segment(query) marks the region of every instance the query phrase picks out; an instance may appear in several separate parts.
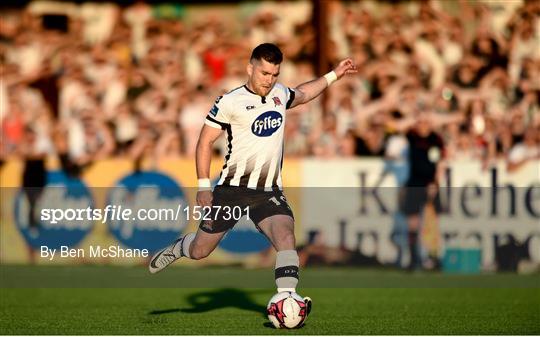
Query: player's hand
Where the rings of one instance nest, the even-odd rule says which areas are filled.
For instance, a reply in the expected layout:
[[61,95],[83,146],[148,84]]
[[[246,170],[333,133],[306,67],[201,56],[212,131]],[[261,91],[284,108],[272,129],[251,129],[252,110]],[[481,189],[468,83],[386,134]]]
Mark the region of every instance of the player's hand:
[[204,190],[202,191],[198,191],[197,193],[196,200],[198,205],[202,207],[208,206],[212,206],[213,196],[213,194],[211,190]]
[[358,70],[352,59],[348,58],[346,59],[341,61],[338,65],[334,70],[339,80],[342,77],[347,74],[351,74],[359,72],[358,71]]

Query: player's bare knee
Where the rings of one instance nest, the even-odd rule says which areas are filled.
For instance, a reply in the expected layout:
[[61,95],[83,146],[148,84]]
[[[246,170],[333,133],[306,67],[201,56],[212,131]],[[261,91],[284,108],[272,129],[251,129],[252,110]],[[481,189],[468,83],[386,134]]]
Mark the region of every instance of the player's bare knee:
[[190,249],[190,258],[195,260],[199,260],[207,257],[212,252],[208,248],[195,246]]
[[277,249],[280,250],[290,250],[295,248],[295,237],[293,232],[284,232],[277,236],[275,244]]
[[210,255],[202,250],[194,250],[191,254],[191,259],[196,260],[200,260]]

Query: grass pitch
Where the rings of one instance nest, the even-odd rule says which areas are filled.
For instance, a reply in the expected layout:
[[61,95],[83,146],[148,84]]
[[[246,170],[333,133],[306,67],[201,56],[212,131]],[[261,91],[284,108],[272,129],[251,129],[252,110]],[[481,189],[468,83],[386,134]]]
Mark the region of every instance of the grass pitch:
[[[45,267],[1,266],[0,272],[0,334],[67,334],[72,335],[105,334],[109,335],[144,334],[177,335],[196,334],[213,335],[330,334],[335,335],[450,334],[470,335],[485,334],[540,334],[540,276],[495,275],[481,276],[450,276],[439,274],[408,274],[392,271],[347,269],[305,269],[300,281],[306,274],[306,284],[320,287],[299,287],[299,294],[312,297],[314,302],[313,311],[303,328],[295,330],[277,330],[270,326],[265,314],[266,303],[274,292],[271,271],[264,272],[234,268],[171,268],[156,276],[149,276],[143,267],[125,268],[88,266],[82,267]],[[317,279],[332,278],[333,273],[347,275],[350,287],[334,287],[330,284],[317,283]],[[226,278],[220,274],[225,271],[238,287],[231,287]],[[150,280],[150,283],[126,282],[126,279]],[[252,282],[263,282],[259,288],[248,288]],[[184,288],[198,284],[206,288]],[[138,288],[123,288],[122,283]],[[182,280],[197,280],[193,284]],[[97,287],[90,288],[88,280]]]

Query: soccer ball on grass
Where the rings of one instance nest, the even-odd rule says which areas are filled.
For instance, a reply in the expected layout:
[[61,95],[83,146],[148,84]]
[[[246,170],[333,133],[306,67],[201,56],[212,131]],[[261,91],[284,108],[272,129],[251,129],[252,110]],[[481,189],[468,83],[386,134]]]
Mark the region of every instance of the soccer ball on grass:
[[294,292],[285,291],[275,294],[270,300],[267,306],[267,310],[268,318],[276,328],[286,328],[291,329],[301,327],[307,318],[308,312],[308,307],[304,300],[301,296]]

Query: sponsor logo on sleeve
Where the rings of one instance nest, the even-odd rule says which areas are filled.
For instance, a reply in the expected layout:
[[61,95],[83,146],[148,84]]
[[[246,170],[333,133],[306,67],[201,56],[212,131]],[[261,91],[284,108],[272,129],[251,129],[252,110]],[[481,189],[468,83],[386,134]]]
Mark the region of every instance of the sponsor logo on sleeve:
[[219,110],[220,109],[216,106],[218,105],[213,105],[213,106],[210,111],[209,113],[213,116],[215,117],[217,114]]

